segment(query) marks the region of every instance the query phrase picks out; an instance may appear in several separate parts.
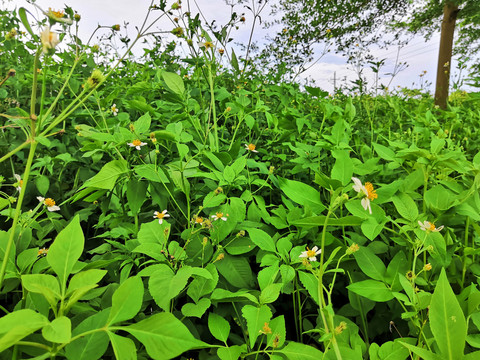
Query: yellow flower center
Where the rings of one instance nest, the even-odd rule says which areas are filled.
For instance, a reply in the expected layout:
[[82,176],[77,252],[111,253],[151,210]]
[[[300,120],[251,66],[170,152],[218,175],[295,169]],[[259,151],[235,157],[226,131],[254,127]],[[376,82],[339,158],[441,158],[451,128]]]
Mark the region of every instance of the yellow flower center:
[[157,212],[156,217],[159,219],[163,219],[165,215],[165,214],[161,212]]
[[217,212],[216,215],[217,218],[222,218],[223,217],[223,213],[219,212]]
[[20,187],[24,186],[23,185],[23,180],[19,180],[18,185]]
[[38,252],[38,256],[46,255],[48,253],[48,249],[42,248],[43,249],[39,249]]
[[312,250],[307,248],[307,257],[314,257],[316,256],[316,252]]
[[64,11],[58,10],[60,11],[55,11],[50,8],[49,9],[50,14],[51,14],[57,18],[63,18],[64,16]]
[[132,144],[135,146],[139,146],[141,145],[141,141],[137,139],[133,141],[132,140]]
[[374,190],[373,186],[370,182],[366,182],[365,185],[365,189],[367,190],[367,194],[366,194],[369,200],[373,200],[379,197],[377,195],[375,190]]
[[207,40],[204,44],[205,48],[208,49],[212,48],[213,46],[212,42],[208,41]]
[[196,217],[195,220],[196,223],[199,224],[203,223],[204,219],[201,217]]
[[48,207],[55,206],[56,203],[55,202],[52,198],[47,198],[44,200],[44,204]]
[[257,147],[253,144],[248,144],[248,150],[250,151],[254,151],[256,148]]
[[429,225],[428,230],[433,231],[436,229],[435,225],[432,223],[430,223],[430,227]]

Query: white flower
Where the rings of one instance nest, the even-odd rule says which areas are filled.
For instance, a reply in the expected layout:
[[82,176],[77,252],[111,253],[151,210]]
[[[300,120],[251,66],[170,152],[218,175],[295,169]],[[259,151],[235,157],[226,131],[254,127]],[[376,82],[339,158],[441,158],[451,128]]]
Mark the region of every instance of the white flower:
[[161,224],[163,223],[163,219],[170,216],[171,215],[167,214],[167,210],[163,210],[162,212],[155,211],[154,214],[153,218],[158,218],[159,220],[159,224]]
[[204,41],[206,42],[201,42],[199,43],[199,47],[203,47],[207,50],[214,47],[213,43],[209,41]]
[[23,180],[21,179],[20,175],[16,174],[14,174],[14,176],[17,181],[17,183],[15,185],[18,192],[20,192],[22,188],[23,184]]
[[372,211],[370,201],[375,199],[379,197],[378,196],[375,191],[372,184],[370,182],[366,182],[364,186],[361,181],[357,178],[353,177],[351,178],[354,183],[353,188],[353,190],[360,194],[362,194],[363,197],[361,201],[362,206],[366,211],[367,209],[371,215]]
[[41,40],[43,51],[44,53],[48,53],[50,49],[55,49],[55,48],[58,44],[60,42],[57,33],[50,31],[50,27],[46,27],[41,33]]
[[320,254],[322,250],[317,248],[319,247],[315,246],[311,249],[310,250],[307,246],[307,250],[302,252],[299,257],[302,258],[307,258],[311,261],[317,261],[317,259],[316,255]]
[[118,107],[117,109],[116,104],[114,104],[111,106],[111,110],[114,116],[117,116],[118,112]]
[[420,221],[418,221],[418,223],[420,227],[421,230],[426,231],[438,232],[442,230],[444,227],[443,225],[436,228],[434,224],[429,222],[430,221],[424,221],[423,223]]
[[256,149],[256,145],[255,145],[251,143],[249,144],[243,144],[245,145],[245,149],[252,152],[258,153],[258,151]]
[[[222,221],[227,221],[227,217],[225,217],[223,213],[219,212],[215,213],[217,214],[211,216],[213,219],[215,221],[219,219],[224,220]],[[225,215],[228,216],[228,215],[229,214]]]
[[138,139],[135,140],[133,140],[132,143],[127,143],[127,145],[131,146],[129,147],[134,147],[138,150],[141,150],[141,147],[145,145],[147,145],[147,143],[142,142]]
[[60,210],[60,207],[56,205],[55,201],[51,198],[46,198],[46,199],[40,196],[38,196],[37,199],[46,206],[47,206],[47,210],[51,212],[58,211]]

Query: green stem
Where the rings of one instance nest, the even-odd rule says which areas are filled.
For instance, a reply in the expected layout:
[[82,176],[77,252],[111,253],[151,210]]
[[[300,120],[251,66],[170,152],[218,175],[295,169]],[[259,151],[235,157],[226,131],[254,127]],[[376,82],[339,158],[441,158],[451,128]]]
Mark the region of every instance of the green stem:
[[217,125],[216,110],[214,92],[214,86],[212,72],[211,68],[211,64],[209,62],[208,71],[208,77],[210,89],[211,99],[211,107],[213,122],[214,135],[215,143],[215,150],[213,151],[219,151],[218,130]]
[[470,217],[467,217],[466,221],[465,230],[464,246],[463,263],[462,276],[461,285],[462,289],[464,288],[464,284],[466,272],[467,262],[467,256],[465,251],[468,246],[469,230],[470,221]]
[[26,140],[26,141],[13,150],[9,152],[5,155],[0,158],[0,163],[9,158],[15,154],[19,151],[26,147],[26,146],[30,144],[30,140]]

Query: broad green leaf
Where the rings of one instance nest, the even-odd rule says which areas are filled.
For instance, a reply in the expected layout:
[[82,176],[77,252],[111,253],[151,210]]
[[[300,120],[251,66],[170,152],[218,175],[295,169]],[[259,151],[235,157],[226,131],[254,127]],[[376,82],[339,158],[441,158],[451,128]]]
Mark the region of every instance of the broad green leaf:
[[144,345],[149,356],[154,359],[171,359],[182,354],[186,351],[196,348],[200,348],[210,346],[203,342],[194,338],[186,326],[171,313],[163,312],[149,317],[137,323],[120,329],[129,333],[135,337]]
[[395,153],[392,149],[385,146],[381,145],[377,143],[373,143],[373,146],[376,153],[377,151],[378,156],[383,159],[389,161],[395,161]]
[[311,346],[299,343],[294,342],[290,341],[284,348],[279,350],[275,350],[274,353],[279,353],[285,356],[289,360],[317,360],[323,358],[323,353],[319,350]]
[[449,190],[445,188],[441,185],[437,185],[426,191],[424,198],[428,206],[438,210],[443,210],[441,211],[447,210],[451,207],[456,203],[456,198],[454,194]]
[[270,308],[266,305],[261,305],[258,307],[250,305],[245,305],[242,309],[242,316],[246,319],[248,332],[249,333],[250,347],[253,348],[257,339],[265,325],[265,324],[270,322],[272,315]]
[[133,167],[134,172],[139,176],[151,181],[165,184],[170,182],[164,172],[160,167],[156,166],[153,164],[145,164],[141,165],[138,165]]
[[39,329],[40,329],[49,324],[48,318],[30,309],[22,309],[10,313],[0,318],[0,353],[16,343]]
[[194,280],[190,284],[188,287],[187,294],[197,303],[201,297],[205,295],[210,294],[216,287],[219,278],[217,270],[214,264],[208,264],[205,269],[212,275],[211,279],[201,276],[195,276]]
[[405,193],[400,193],[392,198],[392,199],[395,206],[400,215],[405,219],[411,221],[415,221],[418,216],[418,211],[417,206],[414,200],[410,196]]
[[72,272],[74,266],[82,254],[84,246],[84,237],[82,229],[80,225],[79,215],[76,215],[71,221],[58,235],[50,247],[46,258],[53,270],[58,276],[63,293],[65,290],[66,282],[68,277]]
[[100,189],[112,190],[115,185],[117,180],[119,176],[124,174],[129,171],[126,160],[113,160],[102,167],[98,174],[87,180],[81,188],[81,189],[89,187]]
[[267,346],[273,347],[274,340],[278,341],[277,342],[277,348],[282,347],[285,341],[286,337],[286,330],[284,314],[271,320],[269,324],[270,330],[271,328],[271,333],[267,334]]
[[136,134],[142,134],[149,131],[150,126],[151,122],[151,117],[149,113],[147,112],[135,121],[133,125],[134,125],[134,129]]
[[[361,225],[364,219],[356,216],[347,216],[339,218],[329,218],[328,221],[327,226],[357,226]],[[292,225],[299,226],[324,226],[325,222],[326,216],[311,216],[313,217],[308,217],[291,222]]]
[[89,269],[91,270],[82,271],[76,274],[70,279],[66,295],[68,296],[76,290],[85,287],[97,286],[98,282],[107,274],[107,270],[94,269]]
[[137,360],[137,350],[134,342],[130,338],[119,336],[112,332],[108,331],[107,333],[113,348],[116,360]]
[[46,274],[30,274],[26,275],[22,275],[22,284],[26,290],[35,293],[39,293],[43,295],[52,307],[56,307],[57,302],[61,297],[60,291],[60,287],[58,281],[54,276]]
[[230,333],[231,328],[229,322],[220,316],[215,313],[211,312],[208,317],[208,327],[212,335],[218,340],[222,342],[226,343]]
[[162,71],[162,77],[165,82],[165,83],[169,89],[173,92],[178,95],[183,96],[185,89],[184,84],[182,79],[178,74],[164,71],[163,73]]
[[331,172],[331,178],[337,180],[341,181],[342,185],[346,185],[351,182],[351,178],[353,174],[353,164],[348,150],[333,150],[332,155],[336,160]]
[[319,191],[308,185],[301,182],[278,177],[279,187],[285,194],[289,198],[293,201],[303,206],[309,206],[314,212],[318,214],[327,208],[322,204],[320,199],[320,195]]
[[372,252],[369,248],[365,247],[361,247],[358,251],[353,254],[356,260],[358,265],[364,274],[375,280],[383,281],[386,272],[386,268],[384,264],[381,259]]
[[464,315],[459,303],[449,283],[443,267],[431,300],[429,313],[430,327],[433,334],[441,355],[443,359],[448,359],[453,360],[462,358],[464,354],[465,343],[467,332],[467,327]]
[[203,315],[211,305],[211,301],[207,298],[202,298],[196,304],[194,303],[188,303],[182,306],[182,307],[181,311],[184,316],[189,317],[196,317],[201,318]]
[[232,285],[238,288],[251,288],[254,283],[254,278],[252,270],[249,262],[247,258],[242,256],[233,256],[225,254],[223,259],[219,261],[215,262],[218,272]]
[[258,305],[258,301],[256,297],[245,290],[240,290],[236,292],[232,292],[224,289],[216,288],[212,293],[210,297],[211,301],[222,302],[239,302],[241,301],[257,303]]
[[148,185],[147,181],[139,181],[133,177],[128,181],[127,188],[127,192],[126,192],[128,204],[131,210],[134,215],[138,214],[140,210],[142,205],[146,199],[146,193]]
[[147,223],[142,224],[138,233],[138,240],[140,244],[149,243],[153,243],[158,244],[163,247],[164,247],[168,239],[168,235],[170,232],[170,225],[167,221],[163,221],[160,225],[158,219]]
[[388,301],[394,298],[393,294],[391,290],[387,288],[385,284],[381,282],[373,280],[365,280],[358,282],[354,283],[347,286],[347,289],[357,294],[365,297],[371,300],[379,302],[383,302]]
[[260,295],[259,298],[259,302],[262,304],[266,304],[271,303],[277,300],[280,294],[280,290],[282,289],[283,285],[284,284],[278,283],[274,284],[271,284],[267,286],[262,290]]
[[272,237],[262,230],[259,229],[249,228],[244,229],[248,232],[249,236],[253,243],[263,250],[272,252],[276,253],[276,249],[275,244],[272,238]]
[[298,271],[298,273],[300,281],[305,288],[308,292],[311,298],[318,304],[319,304],[318,290],[318,280],[313,274],[302,271]]
[[[421,357],[422,360],[444,360],[446,359],[432,352],[425,348],[423,348],[409,344],[405,342],[399,341],[400,344],[404,346],[412,352],[417,355]],[[463,358],[459,358],[457,359],[461,359]]]
[[133,277],[130,277],[121,284],[114,293],[112,297],[112,305],[109,317],[107,324],[112,324],[131,319],[139,312],[143,301],[143,297],[144,289],[141,277],[137,276]]
[[217,353],[218,357],[222,360],[238,360],[238,359],[242,353],[243,352],[247,352],[245,344],[241,346],[237,345],[236,345],[228,347],[224,347],[218,348]]
[[374,240],[382,231],[386,222],[388,222],[385,220],[379,223],[378,220],[374,217],[369,217],[368,219],[364,221],[361,225],[361,229],[364,235],[370,240]]
[[236,177],[236,174],[232,167],[227,165],[224,170],[223,172],[223,176],[226,182],[227,181],[229,183],[233,183]]
[[50,182],[47,176],[43,175],[36,177],[35,182],[36,186],[39,192],[42,196],[46,196],[46,192],[47,193],[50,186]]
[[42,330],[42,334],[44,338],[48,341],[56,343],[66,343],[70,342],[71,336],[71,322],[69,318],[64,316],[62,316],[53,320],[49,325],[45,326]]
[[[100,359],[108,348],[109,339],[105,331],[98,331],[78,338],[66,346],[66,356],[68,360],[96,360]],[[73,329],[72,336],[76,336],[91,330],[100,329],[104,327],[107,321],[110,309],[106,309],[91,316],[82,321],[78,326]]]
[[405,347],[401,345],[399,341],[389,341],[384,343],[378,348],[377,353],[377,360],[388,360],[403,359],[407,359],[409,352]]
[[260,289],[261,291],[269,285],[275,283],[279,274],[279,268],[278,264],[274,264],[276,265],[269,266],[259,271],[257,277]]

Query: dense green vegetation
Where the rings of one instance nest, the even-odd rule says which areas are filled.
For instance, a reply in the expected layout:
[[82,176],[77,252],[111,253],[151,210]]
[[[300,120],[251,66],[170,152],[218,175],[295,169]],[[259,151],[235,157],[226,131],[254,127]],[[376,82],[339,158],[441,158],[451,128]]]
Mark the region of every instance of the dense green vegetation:
[[[28,12],[0,10],[0,56],[0,216],[0,359],[306,359],[477,359],[480,353],[480,292],[477,287],[480,270],[476,245],[480,240],[480,163],[478,129],[480,118],[479,93],[453,92],[447,112],[436,108],[430,95],[407,89],[394,93],[348,95],[344,92],[330,95],[319,88],[279,82],[227,51],[228,33],[218,32],[210,37],[198,19],[162,4],[151,8],[151,13],[178,12],[185,23],[171,31],[192,48],[191,57],[179,59],[174,42],[145,51],[143,59],[110,59],[103,45],[84,44],[70,34],[81,21],[69,7],[64,13],[48,11],[39,25],[30,27]],[[232,17],[230,28],[243,19]],[[118,27],[112,26],[110,36],[114,37]],[[124,42],[134,47],[135,39]],[[144,25],[141,36],[150,30]],[[229,67],[219,65],[229,59]]]

